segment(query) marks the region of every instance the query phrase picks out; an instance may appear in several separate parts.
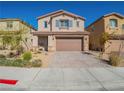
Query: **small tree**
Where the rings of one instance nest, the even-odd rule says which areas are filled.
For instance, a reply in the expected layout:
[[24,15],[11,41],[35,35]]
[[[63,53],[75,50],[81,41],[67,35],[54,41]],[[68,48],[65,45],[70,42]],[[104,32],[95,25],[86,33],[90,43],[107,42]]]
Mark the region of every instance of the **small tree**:
[[[0,31],[0,38],[1,38],[0,42],[1,42],[4,49],[9,46],[11,46],[12,49],[16,49],[17,51],[18,47],[19,45],[20,47],[21,42],[24,42],[23,38],[23,34],[24,36],[26,34],[28,29],[27,28],[23,26],[22,29],[21,29],[17,31],[7,31],[9,30],[6,31],[2,30],[4,31]],[[24,43],[26,47],[27,47],[26,43]]]
[[12,37],[10,36],[5,35],[3,36],[2,37],[3,48],[5,48],[5,47],[10,45],[11,43]]
[[[100,38],[100,44],[102,48],[104,47],[105,43],[109,41],[110,35],[106,32],[102,33],[102,34]],[[101,51],[103,52],[105,50],[102,49]]]
[[101,51],[99,57],[101,58],[103,54],[105,49],[103,48],[105,48],[104,45],[109,41],[110,35],[109,33],[106,32],[102,33],[102,35],[100,37],[99,43],[101,48]]

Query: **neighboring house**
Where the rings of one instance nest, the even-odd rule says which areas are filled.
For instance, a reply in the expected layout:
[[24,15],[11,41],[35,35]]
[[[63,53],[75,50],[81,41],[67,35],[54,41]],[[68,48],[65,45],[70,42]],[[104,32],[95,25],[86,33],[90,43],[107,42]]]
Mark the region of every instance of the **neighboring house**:
[[89,32],[85,31],[84,29],[84,25],[85,19],[82,17],[71,13],[66,11],[60,10],[58,11],[57,11],[41,16],[37,18],[38,22],[38,31],[36,31],[32,33],[35,37],[34,43],[36,47],[43,46],[45,50],[50,51],[88,51],[89,49]]
[[[123,51],[124,53],[124,16],[120,14],[116,13],[112,13],[105,15],[101,17],[97,20],[91,24],[85,29],[90,32],[90,45],[89,45],[91,50],[103,50],[107,53],[111,53],[109,52],[113,51],[117,52],[118,51]],[[110,36],[109,43],[108,41],[105,45],[101,45],[99,41],[102,34],[102,33],[106,32],[110,34]]]
[[23,21],[19,19],[13,18],[1,18],[0,21],[0,31],[13,31],[11,32],[23,31],[24,32],[23,35],[23,39],[22,37],[23,41],[21,42],[23,47],[27,50],[31,49],[33,45],[32,46],[33,42],[32,44],[33,40],[33,35],[30,33],[36,30],[30,25]]

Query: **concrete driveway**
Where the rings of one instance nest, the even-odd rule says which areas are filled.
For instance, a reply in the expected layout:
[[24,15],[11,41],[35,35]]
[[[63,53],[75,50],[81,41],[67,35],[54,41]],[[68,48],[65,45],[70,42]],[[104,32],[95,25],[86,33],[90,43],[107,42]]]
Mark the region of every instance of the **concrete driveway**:
[[106,67],[110,67],[107,63],[97,59],[91,55],[86,54],[82,52],[55,52],[51,60],[49,61],[51,61],[49,67],[56,68],[82,68],[97,67],[104,67],[102,66]]
[[71,90],[78,90],[76,91],[83,90],[89,90],[87,91],[94,90],[124,90],[124,68],[122,67],[112,67],[101,61],[95,58],[94,56],[85,54],[78,52],[56,52],[50,60],[51,61],[49,67],[47,68],[29,68],[31,69],[26,68],[22,68],[4,67],[0,67],[0,78],[9,79],[16,79],[20,81],[14,86],[10,85],[0,84],[0,90]]

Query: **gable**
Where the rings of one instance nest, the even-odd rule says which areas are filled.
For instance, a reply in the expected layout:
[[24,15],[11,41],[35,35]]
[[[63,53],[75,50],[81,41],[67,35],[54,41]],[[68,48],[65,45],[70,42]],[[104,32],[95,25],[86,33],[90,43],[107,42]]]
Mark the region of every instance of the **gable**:
[[57,19],[55,18],[66,19],[74,19],[72,20],[77,19],[79,18],[66,14],[64,13],[62,14],[58,14],[50,17],[54,19],[54,18]]
[[67,15],[75,18],[79,18],[83,20],[84,20],[86,19],[82,17],[72,13],[66,11],[60,10],[59,11],[53,12],[39,17],[37,18],[39,19],[47,17],[55,17],[59,15],[64,15],[62,14]]
[[123,19],[123,18],[116,15],[110,15],[112,16],[108,16],[104,17],[105,23],[109,24],[107,23],[111,22],[108,20],[117,20],[118,22],[118,23],[122,21]]

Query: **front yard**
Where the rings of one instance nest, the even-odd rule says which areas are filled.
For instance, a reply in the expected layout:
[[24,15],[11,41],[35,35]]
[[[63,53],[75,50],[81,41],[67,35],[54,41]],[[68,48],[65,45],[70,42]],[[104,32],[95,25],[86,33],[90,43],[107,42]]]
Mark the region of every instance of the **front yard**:
[[16,54],[16,52],[14,52],[7,50],[9,51],[5,50],[1,50],[2,55],[1,53],[0,56],[0,66],[7,66],[22,67],[47,67],[49,63],[48,62],[48,58],[49,60],[50,53],[44,52],[45,51],[35,52],[37,51],[33,52],[29,51],[23,53],[19,55]]
[[37,51],[36,51],[32,49],[32,45],[29,45],[27,42],[27,41],[24,36],[27,32],[26,33],[26,28],[21,29],[23,30],[12,32],[14,31],[0,31],[0,66],[8,66],[23,67],[43,67],[48,65],[44,62],[44,59],[49,59],[47,58],[48,54],[43,51],[40,51],[39,48],[36,48]]

